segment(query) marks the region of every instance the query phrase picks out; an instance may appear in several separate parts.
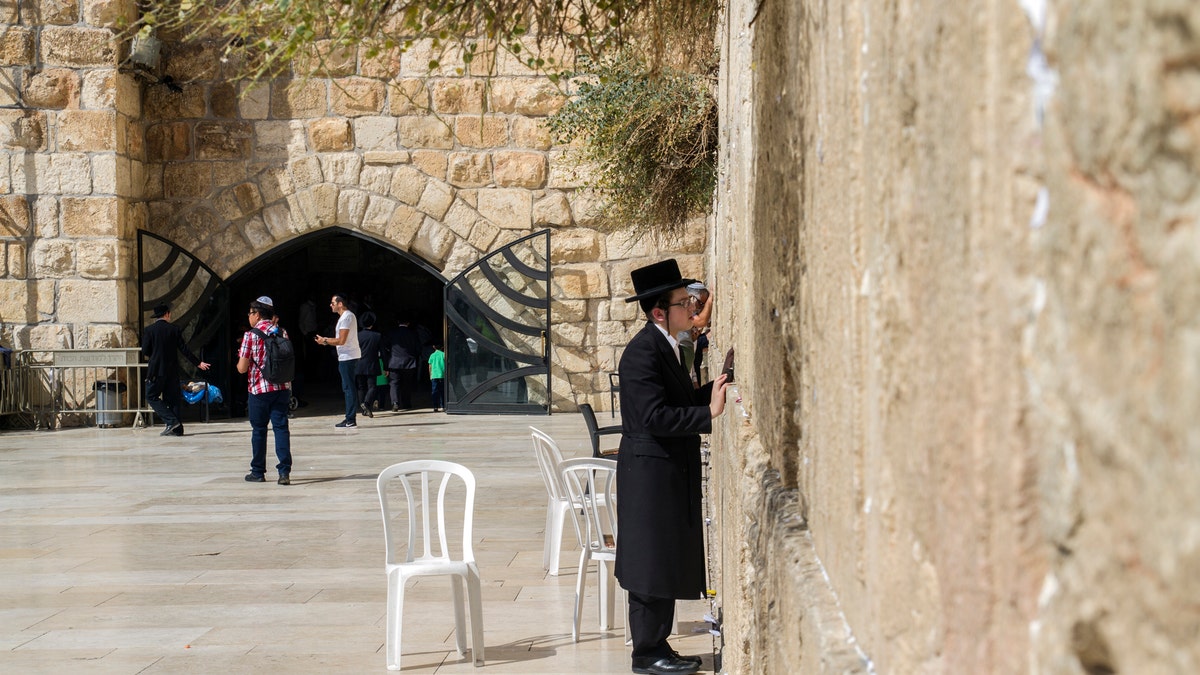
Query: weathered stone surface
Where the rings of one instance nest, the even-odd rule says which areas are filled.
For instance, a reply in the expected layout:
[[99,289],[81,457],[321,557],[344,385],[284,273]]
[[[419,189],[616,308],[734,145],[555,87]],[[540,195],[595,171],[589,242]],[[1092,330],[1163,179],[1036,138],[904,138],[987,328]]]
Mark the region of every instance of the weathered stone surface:
[[308,126],[310,141],[314,152],[336,152],[348,150],[354,147],[352,128],[348,119],[342,118],[324,118],[310,121]]
[[361,117],[354,120],[354,136],[357,149],[369,151],[378,150],[395,150],[398,146],[398,135],[396,118],[389,116],[381,117]]
[[417,208],[432,218],[439,220],[443,218],[454,199],[454,189],[439,181],[427,181],[419,202]]
[[208,96],[210,114],[214,117],[222,119],[236,119],[238,115],[237,90],[233,83],[227,82],[214,82],[211,86]]
[[23,237],[28,233],[31,223],[29,201],[25,196],[19,195],[0,196],[0,236],[7,237]]
[[354,153],[340,153],[321,156],[322,172],[326,181],[345,186],[357,185],[363,164],[361,155]]
[[24,91],[24,103],[30,107],[45,108],[57,108],[78,107],[80,92],[80,77],[76,71],[66,68],[50,68],[29,74]]
[[354,77],[337,79],[337,85],[331,88],[332,111],[336,114],[348,117],[357,117],[365,115],[378,115],[383,112],[386,95],[385,84],[378,80]]
[[278,80],[271,84],[271,113],[273,117],[281,119],[299,119],[325,116],[327,107],[327,85],[325,81],[319,80],[298,81],[294,80]]
[[564,227],[570,225],[572,221],[570,205],[565,194],[556,191],[549,193],[532,205],[532,218],[534,226],[545,226]]
[[58,321],[66,323],[120,323],[125,317],[125,297],[120,281],[65,279],[58,282],[58,292],[56,306],[56,316]]
[[450,127],[442,121],[434,117],[418,117],[408,116],[399,118],[398,122],[399,138],[400,145],[405,148],[420,148],[449,149],[453,147],[454,142]]
[[507,146],[509,142],[508,121],[506,117],[495,115],[463,115],[455,118],[455,137],[459,144],[466,147],[483,148],[491,148]]
[[468,239],[468,243],[477,250],[486,252],[492,250],[493,245],[501,231],[498,227],[484,220],[477,219]]
[[206,115],[205,92],[203,85],[195,83],[184,83],[178,86],[183,91],[177,92],[170,88],[164,86],[152,87],[147,88],[145,92],[145,117],[150,120],[171,120],[197,118],[202,118]]
[[57,128],[58,149],[68,151],[110,151],[116,148],[117,119],[115,112],[70,110],[59,113]]
[[608,275],[600,264],[563,264],[555,267],[554,274],[554,283],[561,291],[562,297],[579,299],[609,297]]
[[395,85],[391,82],[399,71],[400,54],[398,49],[382,50],[373,56],[368,54],[369,48],[365,46],[360,46],[358,57],[360,74],[365,77],[382,79],[389,82],[389,89]]
[[362,229],[377,234],[384,234],[394,211],[398,207],[397,201],[376,195],[369,195],[366,208],[362,221]]
[[322,181],[322,171],[321,162],[319,157],[308,157],[292,161],[289,165],[289,171],[291,175],[291,179],[294,189],[301,189],[309,187]]
[[195,126],[196,153],[197,159],[249,159],[253,126],[248,122],[199,122]]
[[269,204],[279,200],[294,190],[291,174],[288,169],[280,167],[273,167],[260,174],[257,178],[257,182],[263,196],[264,202]]
[[540,150],[549,150],[552,146],[552,137],[543,120],[536,118],[517,117],[512,120],[512,144],[518,147]]
[[194,41],[171,41],[165,44],[162,53],[162,65],[165,75],[170,77],[176,82],[199,82],[212,81],[217,77],[221,48],[215,40]]
[[57,25],[71,25],[79,22],[79,3],[72,0],[34,0],[26,4],[27,11],[32,10],[39,23]]
[[14,69],[0,69],[0,110],[14,109],[23,104],[17,84],[19,77],[14,77],[10,71]]
[[118,275],[118,247],[116,242],[108,240],[82,240],[75,243],[76,260],[75,264],[78,274],[85,279],[115,279]]
[[[329,183],[322,183],[312,188],[309,192],[313,209],[316,216],[316,225],[325,226],[339,224],[341,202],[339,185]],[[349,202],[347,202],[347,216],[352,213]],[[309,224],[313,224],[310,220]]]
[[495,182],[498,187],[517,187],[535,189],[544,187],[547,176],[547,167],[545,155],[541,153],[513,151],[497,151],[493,155]]
[[9,27],[0,36],[0,66],[24,66],[32,64],[34,52],[34,39],[33,32],[27,27],[14,25],[10,22],[5,22]]
[[289,157],[304,155],[308,148],[305,122],[300,121],[261,121],[252,123],[253,133],[253,156],[260,161],[283,160]]
[[262,219],[258,218],[251,218],[242,229],[242,233],[244,237],[250,244],[255,251],[269,249],[274,243],[274,238],[270,230]]
[[169,161],[187,159],[191,153],[191,125],[182,121],[175,123],[157,124],[149,127],[146,132],[146,144],[147,158],[152,161]]
[[571,229],[556,231],[551,238],[551,263],[596,262],[600,261],[601,248],[599,235],[593,231],[581,229]]
[[412,251],[437,267],[441,267],[455,242],[455,235],[449,230],[441,225],[431,218],[425,217],[417,233],[410,246]]
[[384,231],[385,238],[404,250],[411,248],[412,243],[425,219],[424,214],[405,204],[399,204],[394,210]]
[[564,95],[551,83],[543,78],[532,77],[528,78],[500,78],[492,83],[489,109],[496,112],[536,116],[550,115],[557,111],[565,100]]
[[574,299],[565,299],[556,293],[552,298],[551,307],[551,313],[555,321],[576,322],[585,320],[588,316],[588,304],[586,300]]
[[281,239],[285,238],[294,232],[291,214],[287,204],[276,204],[267,208],[263,212],[263,221],[273,238],[277,239]]
[[[113,109],[117,108],[118,88],[118,72],[114,69],[96,69],[85,71],[82,75],[82,83],[79,98],[79,107],[92,110],[103,109]],[[119,95],[124,96],[136,90],[123,90]],[[134,93],[135,101],[140,103],[140,93]],[[134,114],[138,112],[138,105],[134,105]],[[117,110],[125,114],[130,114],[124,110]]]
[[137,15],[137,4],[129,0],[86,0],[83,4],[84,21],[92,26],[120,29],[133,21]]
[[297,72],[312,72],[315,76],[339,78],[355,73],[358,50],[353,47],[339,45],[331,40],[317,40],[308,51],[297,56]]
[[515,230],[528,230],[531,226],[531,197],[529,192],[517,189],[483,189],[478,192],[478,211],[482,216],[501,228]]
[[[56,238],[60,235],[59,220],[59,201],[55,199],[39,199],[33,205],[33,228],[39,238]],[[2,199],[0,199],[0,214],[3,212]],[[0,232],[5,232],[7,228],[0,225]],[[3,221],[3,216],[0,216],[0,221]],[[0,269],[4,268],[1,264]]]
[[368,151],[363,153],[364,162],[368,165],[376,165],[385,166],[410,163],[411,159],[410,155],[407,151],[401,150],[392,150],[388,151],[378,150],[373,151]]
[[365,190],[386,196],[390,190],[390,186],[392,178],[392,172],[386,167],[369,165],[364,167],[360,173],[359,180],[359,186]]
[[390,83],[388,87],[389,105],[389,112],[395,116],[418,115],[428,114],[430,102],[428,91],[425,85],[425,80],[420,78],[405,78],[398,81]]
[[121,200],[116,197],[62,197],[61,202],[61,225],[63,234],[68,237],[83,238],[94,236],[105,236],[116,237],[124,235],[121,218]]
[[490,184],[492,180],[492,170],[491,157],[486,153],[474,153],[456,152],[450,154],[448,158],[448,182],[457,187],[477,187]]
[[[24,243],[17,242],[9,242],[6,247],[7,271],[7,275],[15,279],[24,279],[28,276],[27,263],[27,249]],[[39,301],[39,312],[42,308]]]
[[443,224],[448,227],[458,236],[465,239],[469,237],[478,218],[476,211],[461,200],[455,200],[442,220]]
[[165,165],[163,172],[164,196],[169,199],[176,199],[201,198],[213,190],[212,168],[209,164],[180,162]]
[[389,193],[394,197],[409,205],[415,205],[419,202],[428,178],[423,172],[413,167],[401,166],[395,169]]
[[82,67],[86,66],[115,67],[117,59],[116,41],[112,32],[106,29],[97,29],[78,27],[49,27],[42,30],[40,40],[40,58],[45,64],[53,66]]
[[46,146],[46,117],[44,112],[34,111],[0,110],[0,143],[6,148],[18,148],[33,152],[44,150]]
[[469,79],[448,78],[433,81],[431,87],[433,109],[439,113],[450,114],[470,113],[475,114],[481,113],[484,99],[484,81],[477,79]]
[[238,101],[238,110],[241,118],[247,120],[259,120],[266,119],[270,112],[271,89],[269,85],[253,83],[239,83],[240,95]]
[[547,187],[555,189],[569,189],[580,188],[585,184],[587,175],[587,166],[582,163],[578,151],[571,149],[566,150],[553,150],[548,153],[549,171]]
[[428,175],[440,179],[444,179],[447,173],[447,158],[444,152],[425,150],[416,150],[411,153],[413,165]]

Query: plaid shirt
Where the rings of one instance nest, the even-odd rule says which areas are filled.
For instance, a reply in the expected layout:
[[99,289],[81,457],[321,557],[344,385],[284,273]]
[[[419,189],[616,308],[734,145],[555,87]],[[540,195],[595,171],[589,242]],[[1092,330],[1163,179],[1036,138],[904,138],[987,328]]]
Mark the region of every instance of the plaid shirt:
[[[244,335],[238,354],[238,358],[250,358],[251,364],[248,374],[248,391],[252,394],[261,394],[290,388],[286,385],[271,383],[263,377],[260,365],[265,362],[266,356],[265,343],[258,335],[248,330]],[[267,334],[282,330],[284,338],[288,337],[287,331],[277,327],[267,320],[262,320],[254,327]]]

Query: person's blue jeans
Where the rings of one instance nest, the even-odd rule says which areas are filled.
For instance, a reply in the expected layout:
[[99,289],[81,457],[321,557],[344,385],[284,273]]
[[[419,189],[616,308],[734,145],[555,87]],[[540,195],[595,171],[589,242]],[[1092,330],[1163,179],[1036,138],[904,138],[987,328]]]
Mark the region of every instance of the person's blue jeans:
[[261,394],[248,394],[248,414],[252,430],[252,450],[251,473],[257,476],[265,475],[265,460],[267,425],[269,421],[273,429],[276,455],[278,460],[277,469],[280,476],[290,475],[292,460],[290,449],[290,433],[288,425],[288,412],[290,397],[290,390],[285,389]]
[[356,422],[357,398],[357,390],[355,380],[355,375],[358,359],[351,359],[338,362],[338,366],[345,400],[345,420],[351,422]]
[[431,390],[432,406],[435,408],[444,410],[445,406],[444,401],[444,378],[433,378],[431,381]]

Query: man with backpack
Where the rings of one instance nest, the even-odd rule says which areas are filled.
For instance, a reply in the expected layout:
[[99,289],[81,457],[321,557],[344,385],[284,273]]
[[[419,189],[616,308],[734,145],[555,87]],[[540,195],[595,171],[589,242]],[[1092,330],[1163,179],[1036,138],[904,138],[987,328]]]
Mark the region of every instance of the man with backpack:
[[244,477],[247,482],[265,482],[265,458],[268,420],[273,428],[279,485],[289,485],[292,462],[288,418],[290,391],[289,383],[294,373],[295,359],[287,333],[273,322],[275,315],[272,302],[264,296],[250,303],[248,316],[252,328],[244,334],[238,354],[238,373],[248,374],[248,414],[252,430],[252,449],[251,472]]

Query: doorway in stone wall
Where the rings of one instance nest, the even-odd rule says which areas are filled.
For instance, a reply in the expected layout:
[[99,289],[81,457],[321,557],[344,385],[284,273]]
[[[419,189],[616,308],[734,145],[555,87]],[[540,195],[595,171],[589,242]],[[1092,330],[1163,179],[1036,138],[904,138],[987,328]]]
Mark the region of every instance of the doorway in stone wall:
[[[277,314],[297,346],[298,358],[295,396],[302,408],[300,414],[335,414],[341,411],[342,397],[335,348],[315,345],[313,335],[333,336],[337,317],[328,306],[334,293],[347,296],[362,328],[366,320],[373,320],[375,329],[385,336],[404,316],[414,323],[427,342],[440,341],[444,319],[442,300],[444,280],[439,273],[421,259],[370,238],[336,226],[304,235],[273,249],[245,266],[227,280],[232,344],[247,330],[246,310],[250,302],[263,295],[273,299]],[[418,408],[430,407],[427,369],[419,368],[420,377],[413,403]],[[381,409],[390,407],[387,385],[379,389]],[[244,401],[244,390],[235,397]]]

